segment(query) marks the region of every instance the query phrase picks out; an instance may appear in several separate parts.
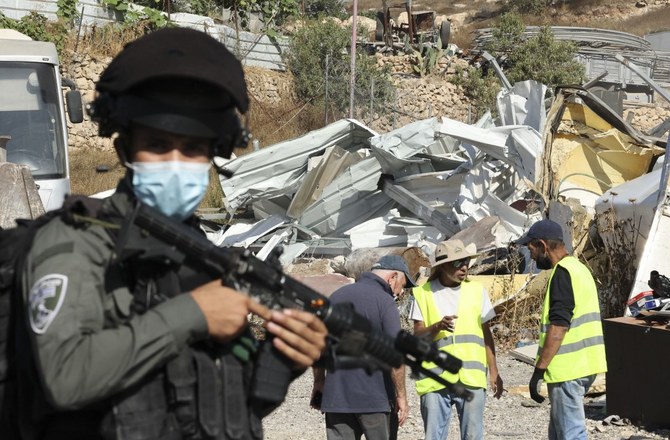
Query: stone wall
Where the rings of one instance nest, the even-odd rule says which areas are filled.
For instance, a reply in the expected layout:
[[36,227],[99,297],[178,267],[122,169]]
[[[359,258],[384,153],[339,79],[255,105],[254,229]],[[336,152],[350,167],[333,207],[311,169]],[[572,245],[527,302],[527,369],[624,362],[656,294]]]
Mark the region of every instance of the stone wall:
[[[372,116],[369,126],[381,134],[419,119],[444,116],[465,122],[473,122],[470,115],[475,113],[470,102],[461,89],[448,81],[449,76],[453,75],[457,65],[466,66],[466,61],[453,57],[445,57],[440,60],[434,74],[418,78],[413,72],[410,55],[388,56],[377,55],[377,62],[380,66],[389,65],[392,76],[392,81],[396,88],[396,99],[387,113]],[[245,71],[252,106],[276,108],[282,105],[288,100],[292,103],[296,102],[290,73],[263,69],[256,67],[246,67]],[[99,59],[83,56],[75,60],[71,67],[64,66],[64,75],[75,80],[82,93],[85,102],[91,102],[94,96],[94,85],[105,66],[109,63],[110,59]],[[97,137],[97,127],[86,115],[83,124],[69,124],[70,136],[70,146],[75,149],[82,148],[111,149],[112,145],[111,140]],[[633,114],[631,122],[634,127],[644,130],[654,127],[670,116],[670,110],[663,100],[663,106],[642,106],[626,110],[624,117]]]
[[[272,107],[279,106],[285,98],[295,99],[291,84],[290,74],[256,67],[246,67],[245,72],[248,85],[248,91],[252,105],[266,105]],[[112,58],[98,59],[85,56],[75,60],[71,67],[64,67],[64,76],[74,79],[82,95],[85,104],[91,102],[95,95],[95,85],[101,73]],[[74,149],[84,148],[105,149],[113,149],[112,140],[97,137],[97,126],[86,114],[82,124],[71,124],[68,120],[69,140],[70,147]]]
[[[89,56],[75,57],[70,66],[63,66],[63,75],[74,80],[82,94],[84,105],[91,102],[95,95],[95,86],[100,74],[109,63],[112,58],[107,58],[99,60]],[[74,149],[84,148],[103,149],[112,149],[112,143],[110,139],[100,138],[97,134],[97,124],[92,123],[85,111],[84,122],[77,124],[71,124],[68,120],[69,142],[70,147]]]
[[641,128],[644,130],[648,130],[660,124],[670,117],[670,109],[664,100],[659,100],[658,105],[645,105],[638,107],[634,107],[624,111],[624,119],[626,119],[632,115],[630,122],[631,125],[637,128]]

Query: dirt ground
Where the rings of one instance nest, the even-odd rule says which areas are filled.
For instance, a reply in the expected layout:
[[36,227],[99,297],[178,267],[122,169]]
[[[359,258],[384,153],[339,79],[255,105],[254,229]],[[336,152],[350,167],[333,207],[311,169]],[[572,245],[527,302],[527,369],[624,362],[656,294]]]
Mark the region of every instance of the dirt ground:
[[[546,403],[539,405],[528,398],[518,394],[515,390],[525,388],[532,373],[532,366],[516,360],[507,353],[499,354],[498,365],[506,391],[498,401],[489,395],[486,403],[484,424],[486,440],[531,440],[546,439],[550,407]],[[292,383],[284,404],[264,420],[265,440],[305,440],[326,439],[324,415],[309,407],[312,385],[312,375],[310,370]],[[670,430],[661,430],[649,431],[622,421],[615,420],[611,423],[604,422],[607,416],[605,412],[606,395],[586,397],[585,403],[589,440],[623,440],[666,439],[670,438]],[[399,429],[398,440],[423,440],[423,426],[419,406],[419,399],[414,388],[414,380],[408,375],[406,383],[410,408],[410,414],[404,426]],[[457,418],[454,411],[449,430],[449,439],[459,439]]]

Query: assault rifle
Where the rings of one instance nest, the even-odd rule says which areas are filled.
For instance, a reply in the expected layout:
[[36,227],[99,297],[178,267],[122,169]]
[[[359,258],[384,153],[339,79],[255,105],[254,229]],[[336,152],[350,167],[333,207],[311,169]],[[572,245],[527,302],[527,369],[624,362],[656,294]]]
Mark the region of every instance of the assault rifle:
[[[333,304],[324,296],[284,273],[276,253],[269,261],[263,261],[255,257],[250,251],[217,247],[203,236],[191,228],[176,222],[152,208],[139,203],[128,221],[133,223],[186,258],[197,261],[197,269],[222,279],[225,284],[247,294],[255,300],[271,309],[286,308],[295,308],[313,313],[323,321],[329,332],[329,341],[335,348],[335,356],[343,355],[349,358],[357,358],[372,368],[399,368],[404,362],[417,375],[431,378],[468,400],[472,399],[472,393],[459,384],[453,384],[443,379],[435,372],[425,368],[420,364],[425,361],[434,363],[441,370],[457,373],[463,365],[461,360],[437,349],[435,344],[401,330],[395,339],[372,327],[368,320],[355,312],[350,304]],[[252,394],[259,399],[268,402],[280,402],[284,400],[292,374],[288,360],[274,351],[271,344],[263,344],[270,352],[260,354]],[[330,368],[338,368],[337,362],[332,362]]]

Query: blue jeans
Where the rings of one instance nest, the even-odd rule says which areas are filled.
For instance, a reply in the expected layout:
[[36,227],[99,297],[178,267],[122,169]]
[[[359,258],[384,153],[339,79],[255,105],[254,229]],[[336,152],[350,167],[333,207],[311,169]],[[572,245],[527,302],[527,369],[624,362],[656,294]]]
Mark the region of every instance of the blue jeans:
[[551,383],[547,384],[550,402],[551,402],[550,419],[548,432],[549,440],[587,440],[587,435],[585,421],[585,415],[583,399],[586,392],[594,381],[596,376],[593,375],[569,381],[556,383]]
[[486,390],[482,388],[468,388],[474,395],[473,399],[469,402],[450,393],[445,389],[425,394],[420,397],[420,408],[424,424],[425,440],[446,440],[448,435],[452,404],[456,407],[460,423],[461,440],[483,440],[483,418]]

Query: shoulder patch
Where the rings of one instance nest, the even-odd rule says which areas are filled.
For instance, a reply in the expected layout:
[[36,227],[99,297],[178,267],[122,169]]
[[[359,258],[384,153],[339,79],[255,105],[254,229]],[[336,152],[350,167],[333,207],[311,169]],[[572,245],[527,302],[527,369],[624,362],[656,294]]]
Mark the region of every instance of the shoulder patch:
[[62,306],[66,294],[68,282],[68,277],[60,274],[49,274],[39,279],[32,287],[29,294],[29,318],[32,331],[38,334],[44,334]]

